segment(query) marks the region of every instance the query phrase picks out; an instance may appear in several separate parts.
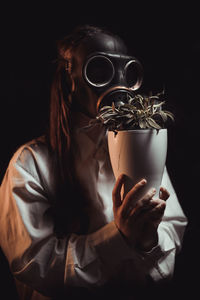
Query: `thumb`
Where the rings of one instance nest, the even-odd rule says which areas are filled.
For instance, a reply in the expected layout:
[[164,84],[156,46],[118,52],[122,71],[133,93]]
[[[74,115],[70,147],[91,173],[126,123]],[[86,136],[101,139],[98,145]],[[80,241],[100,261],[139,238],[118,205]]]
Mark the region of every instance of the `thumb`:
[[119,205],[120,207],[122,203],[121,196],[121,192],[122,186],[125,180],[125,174],[121,174],[117,179],[114,187],[112,192],[113,206],[115,208],[119,207]]

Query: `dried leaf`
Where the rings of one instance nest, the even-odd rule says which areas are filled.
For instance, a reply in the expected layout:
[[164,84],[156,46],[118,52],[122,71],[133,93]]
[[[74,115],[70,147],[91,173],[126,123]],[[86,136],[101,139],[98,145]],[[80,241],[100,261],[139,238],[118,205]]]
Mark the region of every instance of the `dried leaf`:
[[161,129],[162,127],[161,126],[157,124],[155,120],[151,118],[147,118],[146,120],[149,125],[153,128],[157,129]]
[[[97,117],[96,118],[96,122],[100,122],[113,131],[117,129],[130,128],[139,128],[143,129],[148,128],[154,128],[158,130],[163,128],[168,119],[174,120],[174,115],[168,111],[162,110],[162,106],[166,101],[162,101],[158,102],[160,95],[164,95],[164,91],[155,95],[143,96],[138,94],[133,97],[127,96],[127,103],[119,102],[116,104],[113,102],[111,106],[105,106],[101,108]],[[95,122],[92,123],[95,124]]]
[[156,113],[155,112],[154,116],[158,115],[162,118],[163,122],[166,122],[168,117],[167,116],[165,112],[163,111],[161,111]]
[[147,121],[145,120],[139,119],[139,126],[141,129],[145,129],[147,126]]
[[165,110],[166,111],[164,111],[166,115],[172,119],[174,122],[174,117],[173,113],[170,112]]

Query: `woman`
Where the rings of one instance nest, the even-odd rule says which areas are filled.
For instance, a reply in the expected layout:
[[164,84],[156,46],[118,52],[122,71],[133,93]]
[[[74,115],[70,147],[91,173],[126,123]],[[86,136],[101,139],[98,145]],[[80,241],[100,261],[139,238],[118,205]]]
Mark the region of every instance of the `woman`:
[[[48,134],[20,147],[11,160],[1,186],[0,211],[0,244],[7,258],[18,288],[20,299],[60,299],[65,296],[73,298],[84,292],[93,295],[100,291],[122,291],[123,297],[131,292],[130,286],[134,286],[134,292],[140,286],[145,286],[149,281],[158,282],[171,277],[173,273],[176,253],[180,248],[187,220],[181,208],[165,167],[160,194],[160,199],[154,198],[155,192],[153,188],[134,205],[130,205],[138,193],[146,183],[145,178],[137,183],[122,201],[121,192],[124,180],[123,174],[115,181],[110,164],[105,134],[101,127],[88,127],[90,120],[96,117],[99,107],[104,104],[113,101],[112,96],[120,95],[120,99],[141,85],[141,68],[137,59],[128,56],[126,47],[120,38],[102,29],[90,26],[84,26],[76,29],[68,36],[58,43],[58,53],[57,68],[51,91],[50,118]],[[134,61],[138,78],[132,85],[132,89],[129,88],[127,79],[122,71],[124,64]]]

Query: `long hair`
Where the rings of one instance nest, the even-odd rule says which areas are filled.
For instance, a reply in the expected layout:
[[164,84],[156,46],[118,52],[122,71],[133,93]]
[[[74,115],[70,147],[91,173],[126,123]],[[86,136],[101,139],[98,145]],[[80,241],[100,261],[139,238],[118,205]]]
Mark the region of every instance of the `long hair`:
[[[50,103],[49,126],[48,135],[47,135],[49,146],[54,158],[53,171],[56,172],[56,189],[55,210],[56,218],[59,231],[63,231],[65,227],[69,230],[74,220],[78,218],[80,220],[84,210],[87,206],[87,196],[80,182],[77,181],[75,172],[74,171],[74,161],[72,147],[73,144],[72,127],[71,100],[73,100],[70,85],[67,80],[67,73],[71,63],[67,57],[67,53],[72,53],[75,48],[80,45],[83,41],[89,37],[92,37],[99,33],[108,33],[108,31],[94,26],[85,25],[75,28],[73,32],[61,40],[57,42],[57,50],[58,54],[57,63],[57,67],[51,88]],[[87,226],[81,224],[81,231],[85,231]],[[70,212],[67,219],[65,215],[66,211]],[[67,224],[62,222],[64,218],[67,222]],[[86,219],[82,223],[87,224]],[[77,211],[74,216],[73,211]],[[77,230],[73,228],[71,230]]]
[[[72,131],[71,100],[71,88],[67,80],[67,66],[72,62],[69,62],[66,53],[71,52],[84,40],[90,36],[94,36],[98,33],[103,31],[103,29],[87,25],[75,28],[73,32],[61,40],[57,42],[57,50],[58,54],[57,63],[57,67],[54,78],[51,88],[50,103],[49,130],[49,138],[50,146],[53,151],[56,155],[57,160],[60,174],[62,180],[66,180],[66,174],[69,181],[73,182],[72,173],[70,169],[71,158]],[[64,162],[68,163],[63,165],[63,161]],[[69,167],[66,168],[66,164]]]

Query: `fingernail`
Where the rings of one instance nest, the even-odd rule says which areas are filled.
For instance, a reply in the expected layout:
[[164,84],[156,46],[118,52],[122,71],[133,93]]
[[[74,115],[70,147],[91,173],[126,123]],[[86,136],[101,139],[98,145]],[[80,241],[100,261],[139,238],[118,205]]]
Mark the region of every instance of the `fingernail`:
[[156,189],[154,188],[153,188],[150,190],[151,194],[155,194],[156,193]]
[[142,179],[140,183],[143,185],[147,183],[146,179]]

